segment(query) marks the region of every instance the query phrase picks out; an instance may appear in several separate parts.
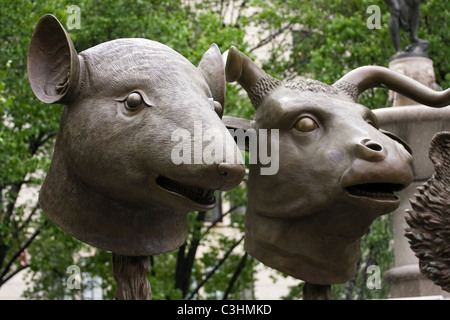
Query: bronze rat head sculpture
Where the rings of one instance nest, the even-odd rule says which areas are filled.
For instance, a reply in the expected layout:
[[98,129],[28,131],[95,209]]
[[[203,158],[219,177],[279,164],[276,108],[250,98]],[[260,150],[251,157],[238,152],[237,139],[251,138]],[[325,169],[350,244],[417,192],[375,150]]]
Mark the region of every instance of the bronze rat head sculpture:
[[[185,241],[187,229],[187,211],[208,210],[216,206],[216,201],[213,194],[214,190],[228,190],[238,185],[245,174],[240,153],[235,154],[234,142],[220,118],[225,97],[225,81],[223,61],[218,47],[212,44],[197,67],[168,46],[146,39],[119,39],[105,42],[77,54],[69,35],[53,15],[44,15],[38,23],[32,36],[28,58],[28,74],[31,86],[37,98],[46,103],[60,103],[64,106],[51,165],[41,189],[39,203],[50,219],[68,233],[85,242],[121,255],[142,256],[158,254],[176,249]],[[196,125],[223,137],[223,146],[223,160],[216,163],[175,164],[170,156],[175,144],[170,134],[181,127],[188,132],[194,131]],[[200,153],[208,141],[191,141],[200,146]],[[235,159],[231,164],[224,159]]]

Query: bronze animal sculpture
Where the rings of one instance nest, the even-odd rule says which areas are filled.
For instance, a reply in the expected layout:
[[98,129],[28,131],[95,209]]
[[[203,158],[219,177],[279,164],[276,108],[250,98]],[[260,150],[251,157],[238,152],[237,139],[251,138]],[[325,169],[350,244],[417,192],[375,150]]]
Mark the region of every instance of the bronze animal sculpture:
[[412,209],[407,210],[408,215],[405,220],[410,227],[405,229],[405,235],[409,240],[410,246],[419,260],[419,266],[421,273],[438,285],[444,290],[450,292],[450,132],[444,131],[436,134],[432,139],[430,143],[429,156],[434,165],[435,172],[431,178],[424,184],[418,188],[414,198],[410,200]]
[[[407,56],[427,56],[427,50],[430,43],[426,40],[420,39],[418,36],[420,17],[420,4],[421,0],[384,0],[389,9],[390,14],[389,25],[389,30],[392,42],[396,52],[391,58],[391,60]],[[406,48],[406,53],[402,49],[400,38],[400,31],[403,30],[410,32],[410,43]]]
[[[198,67],[168,46],[146,39],[119,39],[105,42],[77,54],[68,33],[54,16],[45,14],[37,24],[30,43],[28,58],[28,76],[33,91],[37,98],[46,104],[59,103],[64,105],[51,164],[40,191],[39,204],[52,221],[68,233],[82,241],[121,256],[140,257],[159,254],[176,249],[184,243],[187,230],[187,212],[197,210],[208,210],[216,206],[214,190],[229,190],[238,185],[245,174],[240,152],[236,152],[234,141],[221,120],[225,96],[225,80],[222,56],[217,46],[213,44],[204,55]],[[223,150],[223,160],[218,163],[173,164],[171,151],[176,143],[171,140],[171,133],[180,128],[191,133],[197,125],[224,138],[216,142]],[[200,145],[200,152],[206,147],[207,141],[191,141]],[[225,159],[235,159],[231,164]]]
[[245,250],[259,261],[282,272],[316,285],[327,285],[346,282],[354,276],[357,262],[360,256],[360,240],[376,217],[394,211],[400,203],[395,193],[412,182],[412,156],[409,146],[396,136],[379,128],[376,116],[368,108],[356,103],[359,94],[370,88],[383,86],[428,105],[443,106],[450,104],[450,91],[436,92],[407,77],[382,67],[370,66],[355,69],[331,86],[309,79],[283,82],[268,75],[250,59],[233,46],[226,55],[226,79],[230,82],[236,81],[245,89],[256,110],[253,121],[224,117],[225,124],[231,128],[255,129],[257,135],[260,129],[279,130],[279,141],[267,148],[279,154],[279,171],[273,175],[259,175],[262,163],[250,164],[248,184],[248,203],[245,221]]

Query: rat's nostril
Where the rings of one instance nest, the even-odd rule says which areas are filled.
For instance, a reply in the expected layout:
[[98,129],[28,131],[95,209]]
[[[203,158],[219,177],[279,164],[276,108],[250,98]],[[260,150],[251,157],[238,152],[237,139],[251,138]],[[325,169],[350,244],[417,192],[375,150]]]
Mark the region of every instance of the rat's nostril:
[[228,175],[228,170],[222,166],[220,166],[219,165],[218,170],[220,174],[221,175],[225,176]]
[[243,165],[239,164],[234,164],[222,163],[217,166],[217,169],[219,173],[223,178],[224,176],[224,183],[221,187],[220,190],[225,190],[223,191],[229,190],[239,184],[239,183],[244,177],[245,173],[245,169]]

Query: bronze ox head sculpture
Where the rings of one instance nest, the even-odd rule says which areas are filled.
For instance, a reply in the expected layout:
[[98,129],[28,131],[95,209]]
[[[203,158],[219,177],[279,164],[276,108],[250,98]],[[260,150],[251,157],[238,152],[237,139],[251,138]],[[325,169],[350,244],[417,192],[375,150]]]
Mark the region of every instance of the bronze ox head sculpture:
[[326,285],[346,282],[354,276],[360,255],[360,239],[367,231],[370,225],[378,216],[394,211],[400,204],[395,192],[405,188],[412,180],[412,154],[407,144],[394,135],[379,128],[377,117],[366,107],[355,102],[360,93],[370,88],[384,86],[425,104],[435,106],[444,106],[450,104],[450,92],[435,92],[409,78],[382,67],[369,66],[355,69],[331,86],[314,80],[295,80],[283,82],[268,75],[248,57],[233,46],[226,55],[226,79],[230,82],[237,81],[247,93],[256,111],[252,122],[248,121],[223,117],[227,126],[233,128],[255,129],[257,136],[260,129],[277,130],[278,141],[266,140],[272,153],[278,153],[279,167],[275,174],[263,175],[260,169],[265,166],[259,161],[250,165],[248,185],[248,203],[245,221],[245,251],[265,264],[287,274],[314,284]]
[[[215,44],[205,53],[198,67],[169,47],[157,42],[145,39],[119,39],[106,42],[77,53],[68,33],[53,15],[45,15],[38,23],[32,36],[28,58],[28,76],[33,91],[37,98],[47,104],[59,103],[64,105],[51,164],[40,192],[39,203],[50,219],[69,234],[85,242],[121,255],[142,256],[158,254],[176,249],[185,241],[187,229],[187,211],[208,210],[216,206],[213,191],[231,189],[238,185],[245,174],[239,152],[235,155],[234,141],[221,120],[225,94],[224,66],[219,48]],[[171,140],[171,133],[180,127],[191,133],[196,125],[223,137],[223,152],[223,159],[236,159],[232,164],[224,160],[217,163],[174,164],[170,154],[176,142]],[[205,149],[207,141],[191,141]]]

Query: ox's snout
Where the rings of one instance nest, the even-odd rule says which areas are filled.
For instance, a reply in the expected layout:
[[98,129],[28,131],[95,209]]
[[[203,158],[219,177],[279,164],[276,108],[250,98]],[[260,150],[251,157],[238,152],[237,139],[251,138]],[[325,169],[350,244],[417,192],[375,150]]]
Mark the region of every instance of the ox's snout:
[[382,161],[386,158],[387,154],[386,148],[380,143],[374,140],[368,138],[364,138],[360,142],[356,144],[355,149],[356,156],[362,159],[372,162]]
[[392,134],[384,134],[379,131],[372,131],[373,138],[366,137],[358,140],[353,146],[355,157],[351,165],[342,175],[341,184],[352,197],[363,198],[369,200],[375,200],[379,202],[387,202],[398,203],[398,199],[394,193],[404,188],[411,183],[413,178],[412,167],[412,156],[409,147],[402,141],[398,138],[394,139]]

